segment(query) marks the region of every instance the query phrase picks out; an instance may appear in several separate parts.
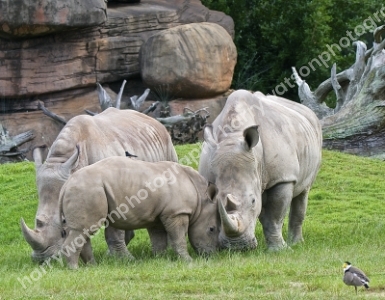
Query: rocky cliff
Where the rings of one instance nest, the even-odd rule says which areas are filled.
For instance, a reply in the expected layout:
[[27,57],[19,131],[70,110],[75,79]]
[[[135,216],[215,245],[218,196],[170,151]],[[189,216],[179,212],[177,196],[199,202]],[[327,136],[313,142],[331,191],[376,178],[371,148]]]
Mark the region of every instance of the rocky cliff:
[[[36,2],[19,0],[0,0],[0,121],[8,130],[11,136],[33,129],[35,135],[34,140],[25,144],[24,149],[41,144],[51,145],[62,125],[42,114],[38,104],[41,100],[46,108],[68,120],[75,115],[83,114],[85,109],[100,111],[96,89],[96,83],[109,84],[113,87],[125,79],[134,82],[136,86],[142,87],[139,54],[142,45],[152,36],[160,32],[180,25],[206,22],[218,24],[226,30],[231,38],[234,34],[234,25],[232,19],[223,13],[209,10],[196,0],[143,0],[138,3],[106,3],[102,0],[88,0],[79,5],[77,1],[50,0]],[[134,87],[131,91],[126,88],[125,95],[128,97],[138,92]]]

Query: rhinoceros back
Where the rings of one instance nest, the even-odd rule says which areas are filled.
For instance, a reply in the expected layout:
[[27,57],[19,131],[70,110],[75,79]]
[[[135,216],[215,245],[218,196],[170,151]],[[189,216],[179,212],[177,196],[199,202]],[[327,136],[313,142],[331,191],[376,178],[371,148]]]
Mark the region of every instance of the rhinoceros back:
[[78,144],[80,148],[80,158],[76,170],[110,156],[124,156],[126,151],[137,156],[141,160],[154,162],[157,161],[177,161],[177,156],[170,137],[164,126],[154,119],[138,112],[131,110],[120,110],[113,108],[108,108],[107,110],[93,117],[85,115],[77,116],[70,120],[60,133],[52,146],[47,158],[47,162],[64,162],[72,155]]

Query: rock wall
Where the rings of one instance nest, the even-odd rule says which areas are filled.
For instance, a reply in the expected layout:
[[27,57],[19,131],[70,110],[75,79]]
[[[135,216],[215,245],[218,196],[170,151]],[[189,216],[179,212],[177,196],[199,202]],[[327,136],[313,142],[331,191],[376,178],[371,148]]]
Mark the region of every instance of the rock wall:
[[121,80],[140,75],[139,60],[138,61],[140,47],[150,36],[159,31],[177,26],[182,24],[198,22],[214,22],[222,26],[233,36],[233,26],[232,19],[222,13],[210,11],[201,5],[200,1],[185,1],[181,0],[155,1],[148,0],[135,4],[122,4],[114,3],[109,5],[107,11],[108,18],[106,23],[88,28],[68,30],[62,32],[40,37],[8,40],[0,37],[0,92],[2,97],[10,97],[31,96],[77,88],[95,86],[96,82],[111,82]]
[[[42,113],[38,108],[37,101],[42,101],[45,107],[68,120],[72,117],[84,113],[85,109],[100,111],[96,89],[96,82],[120,86],[122,79],[140,81],[139,52],[142,44],[155,33],[184,24],[207,22],[219,24],[233,37],[234,33],[234,25],[231,18],[220,12],[210,11],[197,0],[143,0],[139,3],[109,3],[106,10],[107,20],[103,23],[87,27],[71,21],[75,19],[68,18],[67,26],[54,26],[46,21],[51,31],[34,31],[39,24],[23,25],[23,32],[17,29],[11,31],[6,28],[18,28],[15,24],[6,23],[0,9],[0,120],[12,136],[31,129],[35,132],[35,139],[25,144],[23,148],[28,149],[41,144],[51,145],[62,126]],[[5,4],[9,0],[0,0],[0,8]],[[32,158],[29,150],[26,158]],[[70,17],[75,12],[67,12]],[[127,87],[125,93],[131,95]],[[84,4],[94,1],[88,0]]]
[[65,1],[61,0],[30,1],[20,0],[0,0],[0,37],[9,38],[20,38],[31,37],[58,32],[79,27],[86,27],[98,25],[107,21],[106,1],[102,0],[85,0],[79,1],[69,0]]

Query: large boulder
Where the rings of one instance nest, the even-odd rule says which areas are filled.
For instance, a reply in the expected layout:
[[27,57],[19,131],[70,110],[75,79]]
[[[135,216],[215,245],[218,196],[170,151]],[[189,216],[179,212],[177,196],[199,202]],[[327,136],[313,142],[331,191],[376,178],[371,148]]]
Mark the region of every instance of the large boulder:
[[19,38],[30,37],[66,30],[73,28],[94,26],[103,23],[107,20],[107,9],[105,0],[88,0],[76,1],[54,0],[33,1],[19,0],[0,0],[0,37],[7,38]]
[[140,52],[140,67],[142,78],[148,87],[153,90],[168,94],[173,97],[190,98],[206,98],[226,92],[230,87],[237,58],[237,51],[232,39],[228,32],[222,27],[213,23],[202,22],[198,23],[181,25],[158,33],[149,38],[142,46]]

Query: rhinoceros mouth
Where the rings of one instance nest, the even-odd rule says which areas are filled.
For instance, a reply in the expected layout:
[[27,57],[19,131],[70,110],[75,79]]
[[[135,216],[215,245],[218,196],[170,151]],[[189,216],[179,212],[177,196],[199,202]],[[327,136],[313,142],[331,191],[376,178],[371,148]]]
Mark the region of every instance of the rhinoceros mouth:
[[41,251],[33,251],[31,255],[32,260],[37,263],[42,264],[48,259],[54,255],[56,255],[60,250],[60,246],[56,245],[51,245],[53,246],[48,246],[48,247]]
[[45,254],[44,254],[47,250],[49,248],[44,249],[41,253],[39,252],[33,251],[31,255],[32,260],[37,263],[41,264],[45,262],[44,261],[50,256],[48,256]]
[[205,245],[201,244],[192,248],[196,251],[198,255],[203,256],[208,256],[214,253],[218,248],[211,245]]
[[220,235],[219,237],[219,241],[220,249],[225,250],[230,250],[243,251],[255,249],[258,245],[257,240],[255,237],[251,238],[239,237],[234,238],[230,238],[226,236]]

